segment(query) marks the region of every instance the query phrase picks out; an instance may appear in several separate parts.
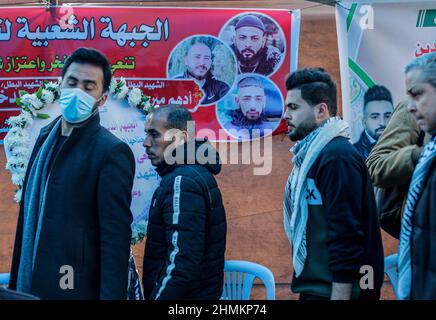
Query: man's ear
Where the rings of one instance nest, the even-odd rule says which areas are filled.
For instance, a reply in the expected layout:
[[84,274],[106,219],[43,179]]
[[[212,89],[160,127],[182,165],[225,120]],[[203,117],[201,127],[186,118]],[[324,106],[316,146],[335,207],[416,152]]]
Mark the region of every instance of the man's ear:
[[188,141],[188,135],[187,131],[183,130],[181,130],[177,132],[178,133],[172,136],[172,142],[170,143],[175,143],[177,146],[182,145],[186,142]]
[[234,97],[234,100],[237,106],[239,107],[239,99],[237,95]]
[[183,130],[181,134],[182,135],[182,139],[184,142],[184,143],[188,141],[189,137],[188,139],[188,132]]
[[108,97],[108,93],[107,92],[103,94],[99,101],[97,105],[98,107],[102,107],[105,103]]
[[326,120],[330,117],[330,115],[327,104],[323,102],[315,106],[315,119],[317,123],[320,123]]
[[361,122],[364,128],[366,128],[366,120],[367,120],[363,114],[361,117]]

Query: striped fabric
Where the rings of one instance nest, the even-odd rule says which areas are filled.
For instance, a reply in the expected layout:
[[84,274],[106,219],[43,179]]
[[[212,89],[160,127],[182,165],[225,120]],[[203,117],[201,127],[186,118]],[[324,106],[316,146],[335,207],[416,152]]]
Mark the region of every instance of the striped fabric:
[[350,137],[349,128],[348,124],[338,117],[332,117],[324,124],[312,132],[304,139],[297,143],[290,151],[295,154],[292,160],[294,164],[293,169],[286,185],[284,197],[284,228],[292,247],[293,266],[297,278],[303,270],[307,253],[306,248],[306,228],[308,216],[308,202],[306,197],[307,183],[307,174],[323,149],[328,143],[336,137]]
[[[179,251],[178,242],[178,232],[174,231],[172,235],[172,242],[173,250],[170,255],[170,263],[166,270],[166,275],[162,282],[155,299],[158,299],[165,288],[167,284],[172,278],[172,272],[175,268],[175,260],[177,255]],[[178,224],[179,220],[180,208],[180,202],[181,184],[182,176],[177,176],[174,181],[173,205],[173,224]]]
[[410,185],[402,221],[398,254],[398,293],[399,299],[404,300],[410,299],[412,280],[412,268],[410,247],[413,230],[413,218],[415,209],[418,201],[423,189],[426,176],[427,176],[431,163],[436,156],[436,136],[433,136],[429,143],[425,147],[420,157],[417,165],[414,171]]

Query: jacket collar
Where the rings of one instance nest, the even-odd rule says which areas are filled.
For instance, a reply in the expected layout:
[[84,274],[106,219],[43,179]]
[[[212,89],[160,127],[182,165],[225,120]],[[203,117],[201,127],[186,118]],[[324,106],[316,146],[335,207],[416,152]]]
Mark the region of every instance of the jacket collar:
[[[190,150],[189,143],[193,142],[187,142],[175,150],[174,150],[173,154],[176,155],[176,150],[182,153],[183,157],[179,160],[177,158],[175,164],[170,165],[164,162],[156,167],[156,172],[162,177],[168,174],[178,167],[185,165],[194,164],[200,165],[204,167],[210,172],[215,175],[221,171],[221,161],[218,153],[216,149],[205,139],[198,139],[194,141],[194,146],[195,154],[189,154],[188,151]],[[199,161],[200,159],[197,158],[197,153],[203,156],[203,155],[208,159],[214,159],[211,162]],[[200,147],[205,148],[198,152],[197,152]]]
[[374,147],[377,141],[374,140],[374,142],[372,141],[370,141],[368,133],[364,130],[361,135],[361,139],[360,137],[359,142],[366,148],[370,148]]
[[[74,140],[79,136],[88,135],[92,135],[101,127],[100,122],[100,117],[98,112],[92,116],[84,122],[78,126],[74,127],[68,139],[69,140]],[[56,119],[46,126],[41,129],[41,136],[45,139],[53,128],[56,123],[62,116],[58,116]]]

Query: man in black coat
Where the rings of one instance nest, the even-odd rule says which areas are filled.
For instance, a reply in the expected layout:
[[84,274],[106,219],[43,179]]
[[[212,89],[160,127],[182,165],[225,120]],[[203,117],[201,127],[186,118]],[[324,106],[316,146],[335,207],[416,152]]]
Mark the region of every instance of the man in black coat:
[[405,67],[405,81],[407,93],[409,97],[408,111],[412,113],[420,128],[431,136],[430,140],[424,147],[412,176],[402,220],[398,256],[398,295],[400,299],[421,300],[436,300],[436,257],[435,253],[436,241],[436,53],[430,53],[415,59]]
[[372,184],[363,159],[349,142],[349,131],[348,124],[337,116],[337,88],[330,75],[323,68],[308,68],[298,70],[289,75],[286,80],[287,93],[285,119],[288,126],[288,136],[293,141],[299,141],[291,150],[293,154],[293,168],[285,189],[284,204],[284,228],[292,246],[292,258],[294,274],[291,286],[293,292],[300,293],[300,300],[378,300],[384,277],[383,251],[381,235]]
[[134,157],[129,147],[100,125],[98,109],[106,100],[111,77],[111,68],[105,56],[94,49],[81,48],[72,53],[66,62],[62,72],[61,94],[59,102],[63,115],[42,129],[32,152],[23,186],[12,264],[10,288],[22,292],[29,293],[44,299],[126,299],[127,293],[128,265],[130,250],[132,215],[130,209],[132,188],[135,168]]
[[180,299],[199,299],[208,300],[219,299],[222,293],[225,245],[226,241],[226,219],[221,194],[214,177],[221,169],[219,155],[208,142],[193,140],[194,133],[188,131],[188,122],[192,120],[189,111],[179,106],[166,106],[158,109],[148,116],[145,125],[146,136],[144,144],[148,156],[162,180],[153,197],[149,217],[143,267],[143,276],[144,296],[149,299],[175,300]]

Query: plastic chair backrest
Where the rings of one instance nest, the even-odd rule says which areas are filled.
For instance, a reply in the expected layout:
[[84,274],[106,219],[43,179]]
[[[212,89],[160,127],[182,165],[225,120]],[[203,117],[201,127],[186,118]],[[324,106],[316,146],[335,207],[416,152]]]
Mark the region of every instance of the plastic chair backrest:
[[0,273],[0,287],[6,287],[9,283],[10,278],[10,274],[8,273]]
[[397,254],[393,254],[386,257],[385,256],[384,263],[384,271],[388,277],[391,283],[395,296],[396,299],[398,299],[397,288],[398,277],[397,270],[397,262],[398,256]]
[[225,278],[223,286],[222,300],[249,300],[251,289],[254,281],[257,276],[264,284],[266,288],[266,300],[275,300],[275,283],[273,274],[269,269],[262,265],[247,261],[231,260],[227,260],[224,268]]

